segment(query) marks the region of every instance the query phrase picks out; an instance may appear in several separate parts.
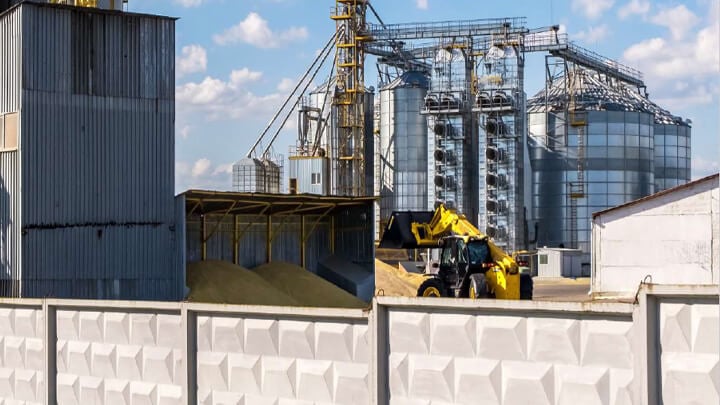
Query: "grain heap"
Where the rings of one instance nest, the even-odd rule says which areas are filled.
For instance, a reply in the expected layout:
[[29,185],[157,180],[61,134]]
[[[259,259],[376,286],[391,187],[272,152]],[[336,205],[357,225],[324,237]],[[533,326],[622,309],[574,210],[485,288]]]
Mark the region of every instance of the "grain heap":
[[410,273],[397,267],[389,265],[381,261],[376,259],[375,264],[375,296],[401,296],[412,297],[417,296],[417,290],[420,285],[424,281],[426,277],[420,274]]
[[204,261],[189,264],[187,268],[187,284],[190,289],[189,301],[212,303],[259,305],[270,305],[287,306],[298,305],[298,302],[274,287],[257,274],[240,266],[221,261]]
[[368,307],[367,303],[313,273],[293,264],[282,262],[273,262],[256,267],[253,271],[274,287],[298,302],[300,306],[319,307],[362,308]]

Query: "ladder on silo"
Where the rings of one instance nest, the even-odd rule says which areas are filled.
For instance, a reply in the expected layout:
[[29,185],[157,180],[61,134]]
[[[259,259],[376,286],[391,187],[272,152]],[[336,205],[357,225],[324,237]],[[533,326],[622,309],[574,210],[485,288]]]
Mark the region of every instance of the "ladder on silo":
[[581,79],[582,75],[576,68],[570,75],[570,82],[569,86],[570,96],[570,101],[568,107],[568,122],[571,127],[576,129],[577,133],[577,180],[574,182],[569,182],[569,202],[570,216],[569,220],[570,248],[578,248],[578,200],[585,197],[584,167],[585,151],[585,128],[587,123],[586,112],[578,110],[577,102],[575,92],[582,91]]

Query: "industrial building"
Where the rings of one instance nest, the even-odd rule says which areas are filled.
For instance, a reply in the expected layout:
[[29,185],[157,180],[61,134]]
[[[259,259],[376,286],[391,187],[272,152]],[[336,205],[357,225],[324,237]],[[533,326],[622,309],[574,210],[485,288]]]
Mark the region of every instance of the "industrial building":
[[174,254],[184,238],[176,233],[174,196],[175,40],[175,19],[122,12],[118,9],[88,8],[42,3],[0,1],[0,131],[3,143],[0,152],[0,228],[1,234],[0,295],[16,297],[55,297],[174,300],[184,298],[183,262]]
[[720,199],[720,175],[716,174],[605,210],[592,214],[592,293],[596,296],[631,296],[635,294],[640,283],[699,285],[717,285],[720,280],[720,250],[716,247],[720,241],[720,215],[718,211]]
[[[289,193],[343,196],[372,195],[380,197],[375,209],[376,240],[394,211],[429,211],[442,204],[467,216],[501,248],[511,251],[537,246],[577,248],[590,254],[590,214],[689,181],[690,169],[690,122],[668,112],[648,99],[641,72],[573,44],[557,27],[528,28],[524,17],[400,24],[367,23],[367,1],[348,8],[339,0],[331,16],[338,28],[330,42],[336,45],[336,61],[326,82],[308,93],[298,108],[298,138],[289,155]],[[364,85],[364,54],[377,56],[378,91]],[[529,73],[544,74],[546,86],[527,101],[524,78]],[[526,72],[525,59],[529,53],[545,54],[545,72]],[[363,183],[356,179],[361,170],[364,174]]]

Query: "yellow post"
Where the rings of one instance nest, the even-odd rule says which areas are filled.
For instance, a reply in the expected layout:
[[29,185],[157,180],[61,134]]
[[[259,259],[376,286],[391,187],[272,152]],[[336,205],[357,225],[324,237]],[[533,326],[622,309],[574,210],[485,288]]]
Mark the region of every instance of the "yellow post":
[[306,267],[306,249],[305,226],[305,216],[301,214],[300,219],[300,264],[303,269],[307,268]]
[[268,215],[266,222],[266,263],[270,263],[272,259],[272,222],[271,215]]
[[335,253],[335,217],[331,215],[330,220],[330,253],[333,254]]
[[205,216],[204,214],[200,216],[200,229],[201,251],[201,260],[206,260],[207,256],[206,233],[206,223]]
[[233,263],[235,264],[239,264],[238,261],[239,257],[238,256],[239,243],[238,226],[239,225],[238,220],[238,215],[233,215]]

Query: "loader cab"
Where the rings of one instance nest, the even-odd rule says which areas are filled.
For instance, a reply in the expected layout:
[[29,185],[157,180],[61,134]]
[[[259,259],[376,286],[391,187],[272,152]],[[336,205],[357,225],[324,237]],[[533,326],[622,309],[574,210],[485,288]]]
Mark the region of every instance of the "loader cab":
[[488,244],[486,238],[478,239],[456,236],[451,236],[443,239],[441,243],[442,250],[440,259],[438,275],[442,278],[446,285],[459,286],[468,273],[471,274],[483,272],[487,269],[487,264],[491,264],[492,260]]

